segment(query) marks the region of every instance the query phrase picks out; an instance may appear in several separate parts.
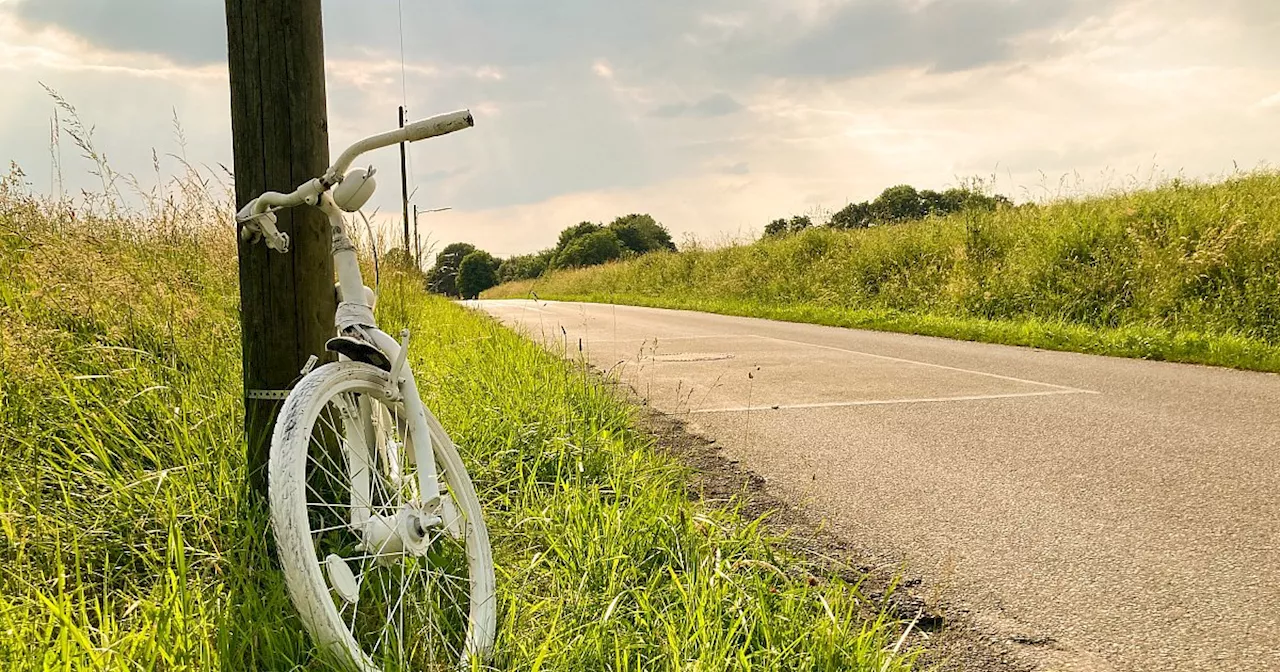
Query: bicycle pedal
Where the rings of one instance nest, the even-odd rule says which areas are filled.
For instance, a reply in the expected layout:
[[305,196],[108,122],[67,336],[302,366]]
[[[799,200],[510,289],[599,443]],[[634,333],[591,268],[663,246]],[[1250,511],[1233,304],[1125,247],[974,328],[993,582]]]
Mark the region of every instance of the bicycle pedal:
[[340,354],[352,360],[367,363],[386,371],[391,371],[391,361],[382,351],[370,343],[354,337],[342,335],[329,339],[326,343],[326,350]]
[[335,554],[329,554],[325,560],[325,566],[330,585],[339,595],[343,600],[350,604],[357,604],[359,597],[359,583],[344,559]]

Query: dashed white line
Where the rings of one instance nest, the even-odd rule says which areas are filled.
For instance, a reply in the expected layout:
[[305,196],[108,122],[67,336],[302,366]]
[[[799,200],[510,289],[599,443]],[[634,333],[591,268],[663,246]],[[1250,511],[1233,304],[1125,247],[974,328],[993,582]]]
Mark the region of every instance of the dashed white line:
[[877,354],[837,347],[761,335],[751,335],[757,338],[789,343],[874,358],[884,360],[959,372],[1009,381],[1053,388],[1057,390],[1081,393],[1100,394],[1095,391],[992,373],[908,359]]
[[881,399],[795,404],[764,405],[690,410],[690,413],[698,414],[707,413],[722,413],[777,410],[829,408],[865,406],[972,401],[1075,394],[1100,394],[1095,391],[1073,389],[1066,389],[1032,392],[921,398]]

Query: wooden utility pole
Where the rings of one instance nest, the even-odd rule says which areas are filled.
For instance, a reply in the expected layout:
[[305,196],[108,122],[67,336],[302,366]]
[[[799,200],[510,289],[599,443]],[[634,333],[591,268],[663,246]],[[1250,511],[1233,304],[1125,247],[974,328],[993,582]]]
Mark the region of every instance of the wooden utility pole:
[[[404,249],[407,261],[413,258],[413,251],[410,246],[409,201],[408,197],[406,163],[406,143],[402,142],[399,144],[400,156],[400,172],[402,188],[403,221],[404,225]],[[406,123],[405,119],[406,115],[404,106],[399,106],[399,125],[402,129]]]
[[[305,180],[323,174],[329,162],[321,0],[225,0],[227,25],[235,183],[237,209],[265,191],[290,192]],[[283,396],[311,355],[326,358],[325,341],[334,334],[333,318],[336,305],[330,233],[325,216],[316,209],[306,206],[279,211],[277,227],[291,237],[289,253],[270,252],[264,244],[240,241],[238,250],[241,305],[243,376],[245,395],[245,426],[249,484],[259,495],[266,496],[266,465],[273,422]]]

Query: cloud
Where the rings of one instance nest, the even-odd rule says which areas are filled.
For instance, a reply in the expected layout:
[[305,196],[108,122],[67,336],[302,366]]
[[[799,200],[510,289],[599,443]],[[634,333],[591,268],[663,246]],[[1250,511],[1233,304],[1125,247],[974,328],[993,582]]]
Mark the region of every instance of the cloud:
[[1255,105],[1256,108],[1265,110],[1270,109],[1280,109],[1280,92],[1276,92],[1258,101]]
[[1011,0],[936,0],[928,2],[908,2],[904,0],[868,0],[833,4],[808,19],[794,17],[740,36],[728,49],[737,54],[743,67],[778,77],[841,79],[901,68],[916,68],[945,73],[972,69],[1012,60],[1018,55],[1017,43],[1030,32],[1056,28],[1082,16],[1086,7],[1098,4],[1095,0],[1060,0],[1048,3]]
[[113,51],[161,54],[178,64],[195,65],[225,62],[227,57],[226,24],[222,2],[202,0],[22,0],[11,6],[16,17],[38,27],[54,26],[82,37],[97,47]]
[[[324,0],[330,143],[334,149],[394,125],[399,104],[414,118],[467,106],[476,113],[477,128],[409,147],[409,164],[419,206],[455,208],[425,219],[443,242],[471,240],[502,254],[546,247],[562,227],[582,219],[607,220],[622,212],[651,212],[676,232],[713,240],[722,231],[751,231],[776,216],[873,197],[889,183],[940,189],[970,175],[998,175],[1007,194],[1075,170],[1089,179],[1109,168],[1128,174],[1154,161],[1198,176],[1280,155],[1280,137],[1274,134],[1280,55],[1273,47],[1280,2],[1221,0],[1210,12],[1197,0],[781,0],[630,1],[562,0],[553,11],[522,1],[415,2]],[[169,122],[174,107],[184,123],[191,160],[230,164],[230,127],[221,0],[0,0],[0,62],[8,92],[0,101],[0,161],[15,159],[46,183],[50,102],[36,81],[45,81],[76,104],[121,172],[150,173],[150,148],[174,149]],[[398,156],[393,147],[366,158],[387,176],[373,203],[387,213],[399,213]],[[67,148],[68,185],[95,188],[91,176],[71,176],[73,160]]]
[[692,117],[705,118],[718,117],[732,114],[743,109],[743,105],[726,93],[717,93],[692,103],[677,102],[663,105],[652,110],[649,114],[654,117],[663,118]]
[[[1051,3],[1010,0],[880,0],[777,3],[770,0],[710,0],[693,4],[678,0],[623,1],[563,0],[554,12],[517,0],[477,0],[467,3],[379,3],[330,0],[324,3],[326,50],[331,57],[400,56],[400,34],[404,35],[405,58],[409,61],[532,69],[587,61],[605,78],[621,67],[643,66],[650,70],[673,72],[694,63],[713,77],[748,81],[761,76],[841,78],[900,67],[925,67],[947,72],[1010,59],[1018,39],[1029,31],[1055,28],[1103,0],[1063,0]],[[222,63],[227,58],[223,2],[212,0],[18,0],[9,4],[17,17],[35,26],[56,26],[106,50],[158,54],[183,65]],[[1248,7],[1245,0],[1223,0]]]
[[437,182],[466,175],[474,171],[472,167],[465,166],[449,169],[437,169],[418,173],[414,176],[417,181],[430,182]]

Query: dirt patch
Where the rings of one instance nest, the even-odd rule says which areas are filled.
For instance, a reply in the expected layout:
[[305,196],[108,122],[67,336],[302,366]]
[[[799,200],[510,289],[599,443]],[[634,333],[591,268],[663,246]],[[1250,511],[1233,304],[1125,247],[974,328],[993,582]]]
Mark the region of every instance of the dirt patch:
[[695,477],[688,487],[690,498],[727,506],[736,500],[745,515],[753,517],[769,514],[765,524],[783,534],[788,550],[853,582],[862,579],[862,594],[875,601],[887,600],[896,616],[906,622],[916,621],[905,645],[925,650],[918,669],[946,672],[1029,672],[1039,667],[1014,637],[978,626],[966,611],[926,598],[929,589],[920,577],[902,574],[896,564],[886,566],[882,557],[877,558],[823,530],[821,523],[773,493],[764,478],[723,455],[714,442],[689,430],[683,421],[651,408],[633,392],[622,387],[626,394],[641,410],[641,427],[654,437],[660,449],[694,469]]

